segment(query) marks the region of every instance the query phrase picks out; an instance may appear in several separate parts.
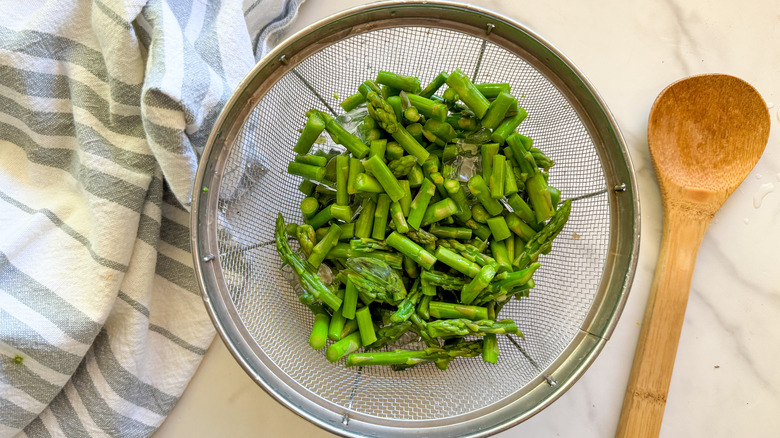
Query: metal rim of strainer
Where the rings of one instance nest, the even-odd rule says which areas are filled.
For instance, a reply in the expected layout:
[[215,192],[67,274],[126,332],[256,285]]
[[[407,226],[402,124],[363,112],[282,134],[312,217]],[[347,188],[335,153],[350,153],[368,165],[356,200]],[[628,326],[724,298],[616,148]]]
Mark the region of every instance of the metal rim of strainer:
[[[392,1],[376,3],[351,9],[325,19],[296,33],[263,58],[238,86],[221,112],[208,139],[195,180],[191,210],[191,245],[197,279],[207,311],[229,351],[252,379],[279,402],[304,418],[331,432],[346,436],[417,436],[423,428],[426,436],[487,436],[506,429],[536,414],[559,397],[576,382],[595,359],[615,328],[633,279],[639,247],[639,206],[638,191],[629,154],[616,122],[592,85],[560,51],[523,25],[482,8],[444,1],[426,1],[418,3]],[[218,191],[226,158],[239,129],[258,100],[283,76],[307,57],[347,37],[378,29],[401,26],[426,26],[460,31],[494,43],[518,55],[537,69],[561,91],[574,106],[596,146],[604,173],[611,217],[609,250],[599,290],[578,334],[555,361],[517,395],[497,403],[488,411],[457,416],[450,421],[437,420],[396,422],[360,415],[346,416],[319,402],[269,361],[256,354],[251,345],[251,337],[244,326],[232,301],[220,267],[217,240]]]

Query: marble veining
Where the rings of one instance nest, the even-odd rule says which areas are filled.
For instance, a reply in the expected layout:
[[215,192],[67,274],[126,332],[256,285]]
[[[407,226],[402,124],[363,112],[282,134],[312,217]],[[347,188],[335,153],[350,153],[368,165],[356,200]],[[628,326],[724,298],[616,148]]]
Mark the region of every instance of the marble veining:
[[[776,0],[737,2],[727,0],[597,1],[557,0],[519,3],[511,0],[474,0],[468,3],[496,11],[523,23],[560,49],[591,80],[619,123],[635,167],[641,200],[642,236],[639,261],[631,294],[615,331],[599,357],[574,387],[538,415],[496,436],[503,438],[546,437],[603,438],[614,434],[658,254],[662,230],[661,200],[647,146],[647,119],[652,102],[665,86],[689,75],[714,72],[732,74],[748,81],[762,94],[770,110],[772,124],[768,148],[751,175],[716,214],[700,248],[661,433],[661,438],[736,437],[771,438],[780,436],[780,273],[778,269],[780,234],[780,109],[771,103],[780,101],[780,11]],[[220,340],[216,340],[189,388],[154,438],[221,436],[309,436],[313,438],[332,436],[285,409],[255,385],[232,359]],[[306,0],[293,32],[339,10],[362,4],[367,0]]]

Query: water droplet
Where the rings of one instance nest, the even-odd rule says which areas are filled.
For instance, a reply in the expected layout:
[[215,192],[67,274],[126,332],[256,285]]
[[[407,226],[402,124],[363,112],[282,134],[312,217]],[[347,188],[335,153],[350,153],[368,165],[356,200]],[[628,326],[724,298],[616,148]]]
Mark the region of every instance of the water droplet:
[[748,224],[750,221],[750,219],[748,218],[744,218],[743,222],[746,224]]
[[767,195],[775,190],[774,185],[770,183],[766,183],[761,185],[758,190],[753,197],[753,206],[757,209],[761,207],[763,200]]
[[757,174],[755,175],[756,179],[760,179],[759,180],[763,178],[763,175],[761,174]]
[[714,218],[712,221],[713,224],[717,224],[719,221],[719,219],[718,218]]
[[771,109],[772,108],[774,107],[774,104],[771,102],[767,102],[767,108]]
[[780,108],[778,108],[777,116],[780,121]]
[[777,181],[780,181],[780,173],[777,173],[776,176]]

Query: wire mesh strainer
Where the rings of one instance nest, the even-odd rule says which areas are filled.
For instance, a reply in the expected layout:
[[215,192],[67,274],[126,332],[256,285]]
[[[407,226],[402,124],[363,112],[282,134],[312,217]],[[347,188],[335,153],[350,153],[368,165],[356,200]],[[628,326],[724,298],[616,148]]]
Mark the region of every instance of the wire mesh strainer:
[[[347,11],[299,32],[262,60],[235,91],[216,123],[203,156],[192,204],[192,244],[198,278],[206,305],[224,342],[251,377],[274,397],[300,415],[335,433],[357,436],[411,436],[464,436],[496,433],[535,414],[569,388],[599,353],[614,327],[632,279],[638,247],[639,215],[637,193],[630,161],[614,120],[591,86],[561,54],[529,30],[502,17],[474,7],[438,2],[414,3],[380,3]],[[474,82],[508,82],[529,115],[519,129],[556,162],[549,181],[562,191],[562,199],[574,199],[571,218],[535,276],[537,286],[529,297],[506,305],[500,316],[514,319],[526,338],[500,337],[499,364],[485,364],[480,357],[454,360],[445,373],[431,364],[396,373],[385,367],[348,368],[326,361],[323,351],[314,351],[307,345],[313,314],[299,302],[283,271],[273,243],[274,219],[280,210],[288,221],[301,222],[299,178],[286,175],[286,167],[309,108],[340,114],[337,98],[352,94],[358,84],[384,70],[415,75],[425,84],[440,72],[458,68],[468,73]]]

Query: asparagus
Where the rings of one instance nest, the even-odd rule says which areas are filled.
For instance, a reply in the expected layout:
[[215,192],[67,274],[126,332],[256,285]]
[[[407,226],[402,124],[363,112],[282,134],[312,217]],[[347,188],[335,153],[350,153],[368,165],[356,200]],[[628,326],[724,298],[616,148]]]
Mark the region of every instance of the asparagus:
[[362,140],[348,131],[334,118],[322,112],[319,112],[320,116],[326,120],[325,129],[331,136],[335,142],[344,146],[351,154],[357,158],[362,158],[366,156],[369,150]]
[[429,179],[424,178],[419,190],[412,202],[410,208],[410,212],[407,218],[408,225],[414,229],[419,229],[422,222],[430,201],[436,190],[434,184]]
[[448,113],[448,109],[446,105],[433,101],[425,97],[419,95],[409,94],[408,98],[410,102],[420,113],[430,120],[435,120],[441,122],[445,121]]
[[471,320],[480,320],[487,319],[487,308],[485,307],[465,305],[455,303],[436,301],[431,301],[429,304],[429,312],[432,317],[441,319],[460,318]]
[[468,181],[468,186],[470,191],[477,199],[491,216],[499,215],[504,209],[503,205],[497,200],[492,198],[488,186],[483,178],[479,175],[475,175]]
[[473,321],[462,318],[457,319],[444,319],[431,321],[427,323],[427,332],[432,337],[461,336],[473,335],[476,336],[483,336],[488,333],[503,334],[518,334],[519,331],[515,323],[510,319],[505,319],[498,321],[493,321],[488,319]]
[[342,333],[345,325],[346,319],[343,315],[341,307],[333,313],[330,320],[327,330],[327,338],[333,341],[339,341],[342,337]]
[[563,228],[568,219],[571,209],[571,200],[567,198],[561,205],[546,225],[530,240],[526,244],[521,253],[517,255],[513,265],[519,268],[525,268],[531,262],[536,260],[543,249],[545,245],[550,245],[554,239]]
[[455,214],[458,210],[457,206],[453,200],[449,198],[442,199],[444,200],[439,201],[432,205],[428,206],[422,219],[421,226],[426,226],[451,216]]
[[316,188],[317,184],[316,184],[309,180],[304,179],[298,186],[298,190],[304,194],[306,196],[311,196],[314,192]]
[[374,193],[384,193],[385,191],[382,185],[377,179],[370,175],[366,173],[358,174],[354,181],[354,185],[355,189],[359,192]]
[[411,93],[420,93],[422,89],[418,77],[410,76],[384,71],[379,71],[376,78],[376,83],[384,85]]
[[416,157],[411,155],[405,155],[400,158],[391,161],[386,164],[392,173],[396,178],[400,178],[409,174],[417,163]]
[[293,150],[298,154],[307,154],[317,139],[325,128],[325,121],[315,112],[310,112],[307,118],[307,121],[300,136],[299,137]]
[[515,130],[527,116],[527,112],[523,108],[519,108],[518,113],[515,115],[504,120],[493,132],[491,136],[492,141],[503,145],[507,137],[515,131]]
[[472,216],[472,212],[468,205],[465,193],[459,181],[451,179],[446,179],[443,184],[449,198],[453,200],[458,208],[458,211],[454,214],[460,221],[468,221]]
[[457,135],[455,129],[449,124],[444,121],[437,120],[437,119],[432,118],[427,120],[424,126],[424,129],[443,141],[448,142],[454,139]]
[[362,210],[355,224],[354,236],[361,238],[366,238],[371,237],[371,233],[373,229],[373,223],[376,206],[376,201],[372,198],[366,198],[362,204]]
[[296,275],[304,291],[321,300],[335,311],[341,306],[342,300],[335,295],[330,289],[322,283],[317,272],[309,264],[299,257],[295,255],[289,245],[283,216],[280,213],[277,218],[276,227],[275,238],[277,250],[284,263],[288,264]]
[[372,239],[383,240],[384,238],[387,225],[391,201],[390,197],[385,193],[379,195],[376,208],[375,210],[372,231]]
[[433,255],[412,241],[407,237],[400,234],[394,231],[386,239],[387,244],[391,246],[406,256],[409,257],[424,268],[427,269],[431,269],[433,265],[437,260]]
[[410,213],[412,200],[411,187],[410,180],[398,180],[404,191],[404,196],[398,201],[401,206],[403,213],[404,217],[408,217]]
[[347,279],[345,289],[345,293],[343,299],[341,311],[342,316],[348,319],[353,319],[355,316],[356,307],[357,305],[358,293],[357,289],[354,284],[351,280]]
[[491,252],[496,261],[498,265],[498,274],[505,272],[512,272],[512,263],[513,259],[511,259],[508,253],[506,241],[504,240],[493,239],[490,244]]
[[478,274],[481,269],[480,265],[469,260],[457,253],[451,250],[441,246],[439,246],[434,254],[437,260],[449,266],[459,272],[472,278]]
[[506,219],[502,216],[495,216],[487,220],[488,225],[495,240],[504,240],[512,235],[507,225]]
[[463,341],[457,344],[447,345],[443,347],[430,347],[423,350],[403,350],[399,349],[388,352],[375,352],[353,353],[347,357],[346,366],[391,365],[397,366],[393,369],[402,369],[426,363],[435,362],[444,362],[443,366],[446,368],[446,364],[456,357],[474,357],[480,355],[482,351],[482,343],[477,341]]
[[332,204],[330,207],[330,212],[333,218],[346,222],[351,222],[353,214],[351,207],[348,205],[342,205]]
[[349,170],[347,186],[348,188],[348,194],[352,195],[356,194],[358,190],[355,186],[355,182],[358,175],[364,173],[364,169],[361,160],[353,157],[349,157]]
[[328,162],[328,158],[324,156],[318,155],[311,155],[305,154],[303,155],[299,154],[294,157],[294,161],[299,163],[312,165],[315,166],[322,167],[326,166]]
[[402,234],[405,234],[409,232],[409,226],[405,217],[401,203],[397,202],[393,202],[390,206],[390,214],[396,231]]
[[319,266],[325,258],[327,254],[338,241],[339,236],[342,232],[341,228],[337,225],[333,224],[324,238],[315,245],[307,259],[307,260],[313,267],[318,268]]
[[407,179],[409,183],[410,187],[419,187],[422,183],[424,176],[422,168],[419,164],[415,164],[412,168],[407,176]]
[[520,219],[515,213],[510,213],[506,215],[506,223],[509,229],[513,231],[514,233],[525,241],[530,240],[537,232],[527,224]]
[[497,262],[493,258],[484,254],[477,248],[472,245],[464,244],[453,239],[449,239],[440,242],[440,246],[457,251],[466,258],[477,263],[482,266]]
[[369,345],[378,340],[377,339],[369,307],[365,306],[355,311],[355,319],[358,325],[358,330],[361,342],[364,345]]
[[[379,125],[383,129],[387,132],[393,134],[396,130],[398,126],[397,117],[394,109],[381,95],[381,91],[374,81],[366,81],[358,87],[359,92],[366,97],[368,113]],[[363,158],[362,155],[357,158]]]
[[349,112],[366,102],[366,98],[362,94],[358,92],[349,96],[345,99],[339,104],[344,110],[344,111]]
[[536,215],[529,205],[520,196],[515,194],[508,197],[507,201],[509,205],[513,210],[514,214],[527,223],[533,228],[535,229],[538,227],[536,219]]
[[394,323],[405,321],[411,317],[421,296],[421,290],[419,284],[419,279],[418,279],[404,300],[399,304],[396,312],[391,316],[390,321]]
[[493,163],[489,180],[489,185],[492,199],[500,199],[504,197],[505,185],[506,161],[506,157],[499,154],[493,155]]
[[448,72],[440,72],[418,95],[422,97],[429,98],[434,95],[438,89],[445,84],[448,76]]
[[325,177],[325,167],[317,166],[293,161],[288,163],[287,170],[288,174],[297,175],[307,179],[319,181],[323,181]]
[[486,182],[490,182],[493,166],[493,158],[499,151],[499,145],[496,143],[486,143],[481,146],[482,170],[482,177]]
[[310,218],[306,219],[306,223],[310,225],[312,228],[317,229],[324,225],[333,218],[332,212],[331,210],[332,206],[328,205],[321,210],[316,214]]
[[461,70],[456,69],[447,77],[446,84],[457,92],[459,99],[465,103],[478,118],[483,118],[488,109],[490,103],[485,97]]
[[420,275],[420,279],[427,282],[431,285],[447,290],[461,290],[465,284],[464,278],[460,277],[451,276],[439,271],[423,270]]
[[461,291],[460,300],[462,304],[471,304],[480,292],[487,287],[497,273],[498,265],[494,263],[492,264],[488,264],[482,267],[478,274],[472,279],[472,281],[465,285]]
[[510,84],[506,83],[483,83],[481,84],[476,84],[476,89],[487,98],[497,98],[501,92],[509,93],[511,92],[511,88]]
[[433,295],[429,295],[423,294],[419,302],[415,312],[421,318],[426,320],[430,319],[429,306],[433,298]]
[[349,157],[345,155],[338,155],[336,158],[336,204],[339,205],[345,206],[349,204],[348,182],[349,176]]
[[303,215],[306,220],[314,216],[319,210],[319,201],[314,197],[309,196],[303,199],[300,204],[300,208]]
[[508,197],[514,195],[518,193],[519,189],[516,179],[514,175],[514,171],[511,159],[505,159],[505,173],[504,192],[504,196]]
[[356,351],[362,346],[361,337],[359,332],[354,332],[329,346],[326,351],[326,358],[331,362],[336,362],[347,355]]
[[313,349],[318,350],[325,347],[328,337],[328,330],[330,319],[329,315],[323,312],[315,314],[315,320],[313,324],[311,334],[309,340],[309,344]]
[[376,334],[377,340],[366,347],[372,349],[379,349],[384,347],[387,345],[397,341],[402,336],[409,331],[413,323],[407,320],[389,324],[377,330]]
[[397,201],[403,198],[404,192],[403,188],[386,164],[385,164],[379,156],[373,156],[363,161],[363,164],[365,171],[372,174],[380,184],[392,201]]
[[317,241],[316,234],[314,229],[311,225],[307,224],[303,224],[297,226],[295,234],[300,246],[303,253],[306,258],[308,258],[313,248]]
[[497,339],[497,335],[494,333],[488,333],[483,337],[482,352],[482,357],[485,362],[493,363],[497,363],[498,356],[499,350]]
[[414,260],[408,257],[404,256],[402,258],[402,265],[405,272],[409,278],[415,279],[419,277],[419,271],[418,266]]
[[380,159],[385,160],[385,154],[387,143],[387,139],[377,139],[379,140],[374,140],[370,142],[369,149],[369,157],[376,155],[378,155]]
[[415,156],[420,163],[424,162],[430,154],[401,124],[397,124],[397,128],[391,134],[394,140],[410,155]]
[[430,233],[438,237],[465,240],[471,239],[472,235],[472,230],[468,228],[462,227],[454,227],[438,226],[437,224],[433,224],[430,228]]
[[385,158],[388,160],[395,160],[400,158],[404,155],[405,151],[396,141],[392,141],[387,143],[385,153]]
[[501,91],[490,105],[484,117],[482,117],[481,123],[483,127],[494,131],[504,119],[508,109],[513,101],[516,101],[512,95],[505,91]]
[[487,211],[484,206],[480,204],[477,204],[472,207],[472,219],[477,222],[483,224],[487,224],[487,221],[491,216]]

